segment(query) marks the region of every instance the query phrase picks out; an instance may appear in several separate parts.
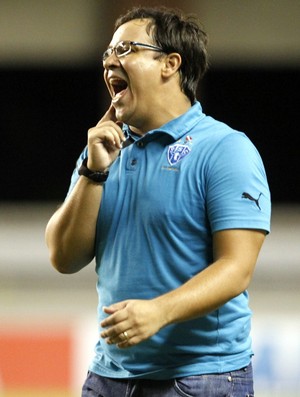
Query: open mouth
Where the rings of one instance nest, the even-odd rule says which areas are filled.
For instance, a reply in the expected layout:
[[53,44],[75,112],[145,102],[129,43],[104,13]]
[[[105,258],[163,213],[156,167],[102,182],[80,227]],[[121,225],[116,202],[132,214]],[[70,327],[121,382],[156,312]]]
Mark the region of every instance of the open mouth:
[[117,101],[125,92],[128,86],[127,82],[125,80],[118,78],[112,78],[110,81],[111,90],[113,101]]

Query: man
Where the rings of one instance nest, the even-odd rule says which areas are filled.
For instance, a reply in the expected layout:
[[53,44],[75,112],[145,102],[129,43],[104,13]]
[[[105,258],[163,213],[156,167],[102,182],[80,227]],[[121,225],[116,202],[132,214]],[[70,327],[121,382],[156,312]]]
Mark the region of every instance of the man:
[[97,125],[89,130],[87,147],[78,160],[67,199],[47,224],[46,237],[52,263],[57,270],[63,273],[77,272],[96,258],[99,301],[99,339],[87,379],[83,388],[83,396],[231,396],[238,397],[253,396],[251,359],[250,318],[247,289],[270,222],[270,196],[263,164],[257,151],[246,136],[204,114],[196,97],[197,86],[207,67],[206,36],[194,19],[181,16],[179,12],[162,8],[134,8],[118,19],[110,45],[103,55],[104,79],[112,99],[109,109]]

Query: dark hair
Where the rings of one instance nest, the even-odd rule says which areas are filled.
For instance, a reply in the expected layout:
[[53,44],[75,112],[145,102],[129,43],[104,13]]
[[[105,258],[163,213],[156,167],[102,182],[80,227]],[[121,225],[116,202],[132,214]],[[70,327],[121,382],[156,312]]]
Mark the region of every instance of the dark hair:
[[123,24],[134,19],[151,19],[147,27],[147,31],[152,37],[156,45],[162,48],[165,53],[177,52],[181,55],[182,63],[180,68],[181,86],[182,90],[193,104],[196,99],[196,94],[198,83],[205,73],[208,67],[207,42],[208,41],[207,34],[203,31],[197,18],[191,15],[184,15],[180,10],[163,7],[134,7],[118,18],[115,24],[115,31]]

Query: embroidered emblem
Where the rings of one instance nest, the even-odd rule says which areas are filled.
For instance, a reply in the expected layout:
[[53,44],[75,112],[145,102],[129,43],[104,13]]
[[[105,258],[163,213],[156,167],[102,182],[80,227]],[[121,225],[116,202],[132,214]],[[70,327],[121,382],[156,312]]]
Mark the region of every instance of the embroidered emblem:
[[168,161],[170,165],[174,165],[184,158],[184,157],[190,153],[191,149],[189,146],[181,144],[177,144],[170,146],[168,149]]

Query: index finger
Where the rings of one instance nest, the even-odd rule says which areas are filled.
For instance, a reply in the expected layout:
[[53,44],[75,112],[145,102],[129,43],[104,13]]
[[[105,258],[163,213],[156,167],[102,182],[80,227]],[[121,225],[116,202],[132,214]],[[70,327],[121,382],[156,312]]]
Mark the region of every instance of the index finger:
[[97,126],[101,123],[105,122],[106,121],[110,121],[117,122],[117,121],[115,113],[115,109],[112,104],[111,104],[109,108],[100,120],[97,125]]

